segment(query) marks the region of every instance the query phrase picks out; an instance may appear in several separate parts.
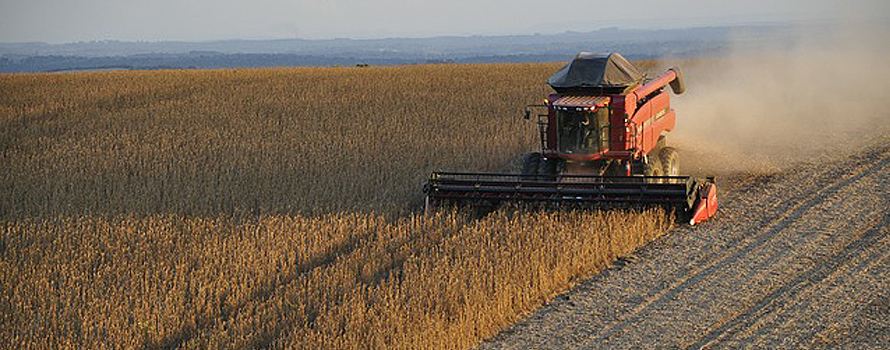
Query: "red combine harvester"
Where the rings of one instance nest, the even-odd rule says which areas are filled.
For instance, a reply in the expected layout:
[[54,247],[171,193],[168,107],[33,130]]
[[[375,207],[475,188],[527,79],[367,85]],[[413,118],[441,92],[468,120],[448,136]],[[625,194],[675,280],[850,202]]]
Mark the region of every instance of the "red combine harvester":
[[657,78],[649,80],[635,67],[619,54],[598,55],[582,53],[547,80],[555,92],[541,105],[530,105],[525,112],[525,118],[530,120],[533,107],[547,113],[538,115],[542,151],[525,155],[521,174],[433,172],[425,186],[427,210],[440,205],[472,203],[492,207],[506,201],[590,205],[597,207],[661,206],[673,211],[693,225],[714,215],[717,209],[716,185],[713,178],[699,179],[679,175],[679,162],[677,149],[667,146],[665,135],[674,129],[676,114],[670,107],[670,94],[664,90],[669,86],[677,94],[682,94],[685,89],[680,71],[673,67]]

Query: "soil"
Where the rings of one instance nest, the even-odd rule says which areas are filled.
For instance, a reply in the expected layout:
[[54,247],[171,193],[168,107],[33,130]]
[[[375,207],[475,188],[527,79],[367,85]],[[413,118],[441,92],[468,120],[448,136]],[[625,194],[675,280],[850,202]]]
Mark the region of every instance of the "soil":
[[619,260],[612,267],[551,300],[522,321],[480,345],[478,349],[612,349],[793,348],[890,349],[890,167],[890,141],[850,155],[828,155],[823,159],[770,171],[727,174],[718,179],[721,206],[716,218],[696,226],[678,225],[671,233]]

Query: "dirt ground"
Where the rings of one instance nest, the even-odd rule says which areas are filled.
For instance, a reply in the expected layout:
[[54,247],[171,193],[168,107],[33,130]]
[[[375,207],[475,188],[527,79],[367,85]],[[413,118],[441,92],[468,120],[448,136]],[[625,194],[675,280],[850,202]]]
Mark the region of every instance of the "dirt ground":
[[[478,349],[614,349],[789,348],[890,349],[890,191],[890,141],[882,135],[861,151],[830,155],[797,164],[762,168],[758,171],[726,173],[719,178],[721,209],[715,219],[694,227],[683,225],[600,274],[555,298],[521,322],[481,345]],[[692,173],[713,166],[692,161],[685,167]]]

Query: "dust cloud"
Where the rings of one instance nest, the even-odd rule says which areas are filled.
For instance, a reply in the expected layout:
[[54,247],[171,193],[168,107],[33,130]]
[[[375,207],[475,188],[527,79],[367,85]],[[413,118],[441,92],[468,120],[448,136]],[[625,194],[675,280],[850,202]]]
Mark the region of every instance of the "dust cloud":
[[773,37],[753,37],[740,35],[725,57],[681,61],[666,59],[664,64],[682,67],[687,87],[687,93],[673,98],[673,105],[678,112],[677,127],[668,140],[683,153],[683,172],[695,175],[762,174],[788,170],[802,163],[817,164],[860,152],[875,144],[890,142],[890,52],[890,36],[884,34],[890,26],[880,23],[854,25],[848,22],[806,26],[782,32]]

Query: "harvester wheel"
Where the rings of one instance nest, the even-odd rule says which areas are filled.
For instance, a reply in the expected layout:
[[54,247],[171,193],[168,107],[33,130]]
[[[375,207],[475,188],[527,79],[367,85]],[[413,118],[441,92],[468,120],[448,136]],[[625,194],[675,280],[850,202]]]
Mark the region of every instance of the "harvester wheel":
[[680,172],[679,169],[679,155],[678,151],[674,148],[670,147],[665,147],[660,151],[659,156],[663,169],[664,176],[679,176]]
[[[656,177],[665,176],[664,172],[664,168],[661,161],[660,157],[648,157],[648,164],[645,165],[644,175],[648,177]],[[660,179],[653,180],[648,180],[654,183],[660,183],[663,181]]]
[[559,171],[559,163],[558,159],[548,158],[544,158],[539,164],[538,171],[538,175],[541,175],[551,179],[555,178]]
[[533,176],[538,174],[544,160],[542,154],[537,152],[531,153],[525,155],[523,159],[522,165],[521,174],[526,175],[531,175]]

